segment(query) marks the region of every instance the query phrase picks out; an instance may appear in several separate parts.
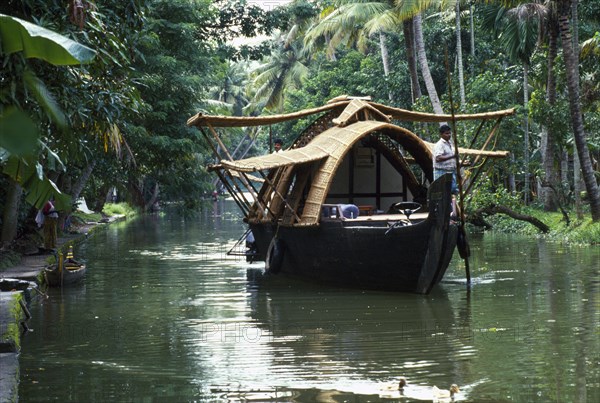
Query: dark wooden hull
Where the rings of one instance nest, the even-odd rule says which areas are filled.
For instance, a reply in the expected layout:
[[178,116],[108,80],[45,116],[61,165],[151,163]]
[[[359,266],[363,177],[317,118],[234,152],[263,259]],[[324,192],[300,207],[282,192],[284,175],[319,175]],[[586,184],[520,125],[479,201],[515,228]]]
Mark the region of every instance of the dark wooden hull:
[[317,226],[280,226],[278,230],[274,224],[250,224],[261,259],[266,259],[266,253],[277,230],[278,255],[280,259],[276,264],[275,271],[301,277],[322,283],[362,288],[407,292],[426,294],[442,279],[451,259],[456,245],[458,226],[450,222],[451,203],[450,182],[446,178],[431,185],[428,218],[416,224],[389,229],[388,221],[371,221],[337,220],[323,221]]
[[63,269],[62,272],[58,269],[57,265],[53,265],[44,269],[44,277],[47,284],[52,287],[56,287],[67,286],[73,284],[79,283],[85,277],[86,269],[86,265],[81,265],[76,268]]

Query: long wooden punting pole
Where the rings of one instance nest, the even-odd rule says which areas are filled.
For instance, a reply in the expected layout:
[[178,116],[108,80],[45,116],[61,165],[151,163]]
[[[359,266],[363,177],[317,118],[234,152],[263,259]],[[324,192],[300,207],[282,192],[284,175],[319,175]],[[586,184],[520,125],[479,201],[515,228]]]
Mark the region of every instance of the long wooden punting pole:
[[467,287],[470,287],[471,283],[470,269],[468,257],[468,244],[466,238],[465,222],[464,203],[464,197],[461,170],[461,163],[458,148],[458,142],[456,128],[456,121],[453,101],[451,80],[448,62],[448,52],[446,47],[445,54],[445,58],[447,77],[449,102],[450,104],[452,120],[452,130],[455,153],[455,157],[457,166],[456,170],[457,179],[459,190],[459,201],[461,221],[459,229],[459,236],[464,237],[465,246],[466,250],[464,254],[465,267],[467,282]]

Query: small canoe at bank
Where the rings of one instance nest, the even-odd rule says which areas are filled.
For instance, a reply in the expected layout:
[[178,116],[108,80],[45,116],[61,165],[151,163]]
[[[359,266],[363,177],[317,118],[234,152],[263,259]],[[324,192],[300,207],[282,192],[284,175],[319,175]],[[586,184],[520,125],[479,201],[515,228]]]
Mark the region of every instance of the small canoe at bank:
[[65,263],[62,270],[55,264],[46,267],[44,271],[44,277],[47,284],[52,287],[60,287],[78,283],[84,278],[86,271],[86,265],[78,262],[74,262],[72,263]]

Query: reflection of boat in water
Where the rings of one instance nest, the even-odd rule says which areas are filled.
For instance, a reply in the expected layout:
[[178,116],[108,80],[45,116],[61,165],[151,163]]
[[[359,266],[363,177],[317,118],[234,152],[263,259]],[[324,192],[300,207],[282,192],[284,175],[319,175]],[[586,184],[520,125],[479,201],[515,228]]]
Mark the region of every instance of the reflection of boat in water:
[[398,393],[383,390],[381,386],[403,375],[415,385],[437,385],[459,381],[457,374],[464,375],[455,361],[456,354],[471,342],[462,335],[469,326],[468,318],[460,319],[444,289],[438,287],[427,296],[370,291],[358,293],[353,289],[330,288],[299,280],[266,275],[259,269],[247,270],[250,313],[255,328],[248,330],[249,342],[261,342],[261,351],[268,349],[272,355],[271,364],[277,372],[280,367],[298,374],[298,381],[291,384],[279,383],[307,394],[310,388],[344,394],[367,395],[381,396],[388,395],[398,398]]
[[[358,99],[342,98],[333,100],[321,107],[289,114],[253,117],[234,117],[197,115],[188,120],[188,125],[199,127],[221,162],[208,168],[216,173],[242,211],[255,239],[251,260],[265,261],[267,271],[286,273],[324,283],[362,288],[427,293],[443,278],[457,243],[458,225],[449,218],[452,212],[451,175],[446,174],[434,182],[433,175],[431,144],[424,141],[408,129],[391,123],[391,119],[413,122],[446,122],[453,116],[417,113]],[[294,141],[290,149],[273,154],[233,161],[229,153],[224,160],[219,151],[226,149],[215,128],[262,126],[305,118],[318,116]],[[455,116],[457,120],[500,120],[514,111]],[[504,157],[507,153],[461,149],[461,153],[473,155],[479,158]],[[422,174],[429,181],[428,188],[416,177]],[[253,196],[251,201],[245,196],[246,192]]]
[[257,269],[248,271],[251,315],[264,335],[268,335],[273,341],[288,340],[287,347],[307,351],[299,351],[293,356],[306,357],[311,355],[309,351],[317,352],[325,360],[350,359],[373,364],[380,370],[390,367],[398,367],[401,361],[427,361],[427,352],[431,352],[431,360],[445,360],[451,349],[444,342],[448,340],[456,323],[452,306],[445,291],[441,288],[433,291],[428,298],[415,295],[380,292],[363,292],[359,294],[352,290],[322,287],[296,280],[264,275]]

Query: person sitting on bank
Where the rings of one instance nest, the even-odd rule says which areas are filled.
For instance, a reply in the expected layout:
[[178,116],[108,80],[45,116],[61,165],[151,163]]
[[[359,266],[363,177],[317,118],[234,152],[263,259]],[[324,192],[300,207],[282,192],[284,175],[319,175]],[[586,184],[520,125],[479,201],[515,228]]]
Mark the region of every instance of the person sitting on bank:
[[281,150],[282,152],[282,147],[283,143],[282,139],[278,138],[274,140],[274,149],[273,153],[279,153]]
[[453,178],[452,181],[452,194],[458,194],[457,177],[457,155],[451,142],[450,143],[451,135],[451,127],[445,124],[439,127],[440,138],[433,148],[433,179],[435,180],[447,173],[451,173]]

